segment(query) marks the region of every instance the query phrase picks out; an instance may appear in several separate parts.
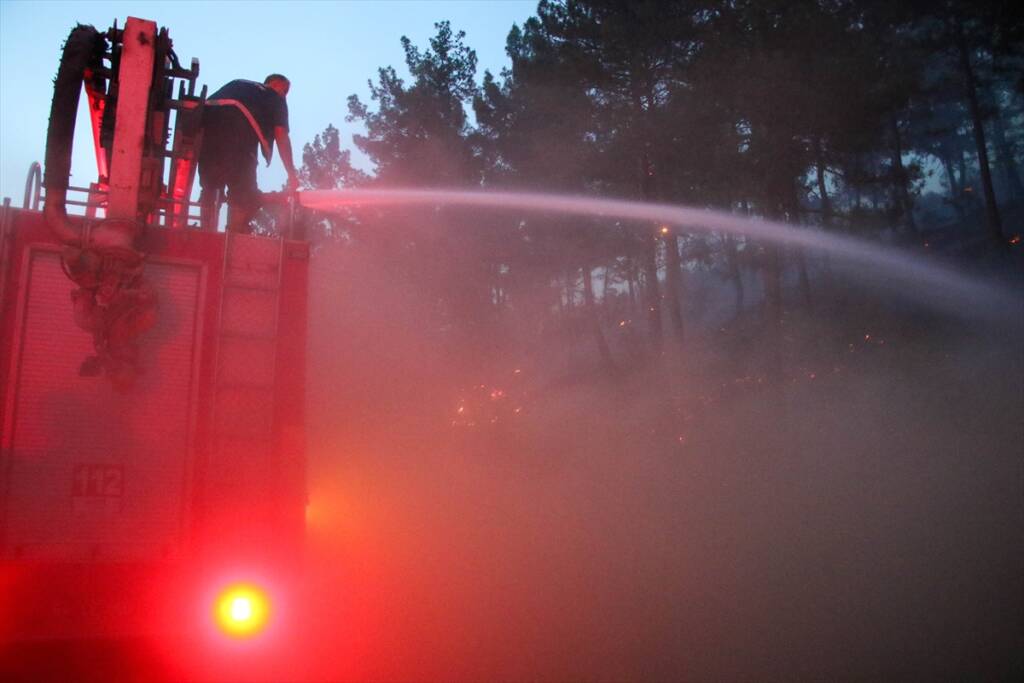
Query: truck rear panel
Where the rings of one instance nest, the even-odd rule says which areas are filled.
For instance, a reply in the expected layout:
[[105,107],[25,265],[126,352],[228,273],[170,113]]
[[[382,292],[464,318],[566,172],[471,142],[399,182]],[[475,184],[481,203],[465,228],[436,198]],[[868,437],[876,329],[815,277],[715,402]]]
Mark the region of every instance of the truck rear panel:
[[[0,315],[0,446],[0,592],[10,636],[67,630],[67,616],[98,610],[91,597],[55,590],[89,577],[93,593],[119,593],[98,584],[132,579],[121,597],[150,603],[154,583],[192,585],[198,593],[204,576],[222,573],[230,566],[271,568],[299,556],[304,522],[304,445],[303,441],[307,244],[266,238],[150,227],[142,249],[148,253],[145,275],[159,296],[157,323],[140,337],[141,373],[132,388],[118,391],[105,376],[80,376],[81,363],[94,352],[91,335],[75,325],[70,294],[75,287],[62,270],[59,247],[37,212],[6,209],[2,271],[3,306]],[[78,620],[73,630],[106,632],[113,622],[133,629],[140,626],[101,610],[95,619]]]

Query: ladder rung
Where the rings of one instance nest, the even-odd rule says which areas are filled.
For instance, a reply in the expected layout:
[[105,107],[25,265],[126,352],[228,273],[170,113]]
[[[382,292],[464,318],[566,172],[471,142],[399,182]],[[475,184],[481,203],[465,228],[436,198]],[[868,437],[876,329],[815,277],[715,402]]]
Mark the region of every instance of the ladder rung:
[[225,278],[225,282],[223,288],[226,290],[230,289],[258,291],[275,292],[279,291],[279,287],[275,287],[259,285],[236,284],[230,282],[229,278]]
[[[212,430],[217,439],[267,441],[273,434],[273,413],[276,402],[276,363],[283,270],[284,240],[274,245],[273,259],[268,259],[267,245],[237,240],[226,233],[220,297],[220,314],[217,325],[218,338],[226,342],[218,347],[214,379],[213,421]],[[248,359],[261,358],[260,374],[247,375],[235,365],[226,366],[220,354],[231,352],[232,347],[241,347]],[[240,306],[255,306],[263,317],[272,314],[265,320],[270,326],[260,324],[246,325],[257,321],[246,319]],[[267,305],[273,305],[272,313],[266,310]],[[250,342],[246,344],[232,344],[237,341]]]
[[273,430],[268,427],[264,432],[256,433],[251,431],[229,430],[219,430],[215,428],[212,431],[212,435],[216,437],[226,438],[236,440],[265,440],[273,436]]
[[274,385],[270,383],[222,382],[215,382],[215,390],[220,391],[230,391],[241,390],[249,392],[258,391],[265,391],[273,395],[275,389]]
[[270,343],[274,342],[276,338],[274,334],[266,334],[242,332],[234,332],[221,328],[219,336],[222,338],[227,338],[254,341],[264,341]]

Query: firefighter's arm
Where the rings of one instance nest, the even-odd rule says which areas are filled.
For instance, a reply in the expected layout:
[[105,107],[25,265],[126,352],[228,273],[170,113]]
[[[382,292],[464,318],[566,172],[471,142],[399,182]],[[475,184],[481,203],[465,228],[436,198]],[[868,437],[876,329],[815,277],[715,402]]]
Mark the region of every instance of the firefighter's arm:
[[274,130],[275,140],[282,162],[288,175],[288,189],[292,191],[298,189],[299,185],[298,177],[293,160],[292,148],[288,131],[282,126],[277,126]]

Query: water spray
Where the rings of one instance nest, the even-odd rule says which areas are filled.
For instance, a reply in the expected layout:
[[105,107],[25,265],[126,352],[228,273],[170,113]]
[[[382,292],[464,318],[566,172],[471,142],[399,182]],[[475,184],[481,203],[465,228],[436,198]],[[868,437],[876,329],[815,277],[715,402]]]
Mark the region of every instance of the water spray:
[[295,198],[303,207],[328,212],[357,207],[436,205],[527,211],[566,215],[578,215],[675,225],[688,231],[721,233],[751,237],[781,245],[827,252],[876,276],[882,276],[901,286],[899,292],[910,291],[923,301],[942,311],[1020,329],[1024,316],[1024,300],[1013,292],[958,272],[949,266],[927,261],[916,255],[856,238],[764,220],[740,217],[721,211],[659,203],[636,202],[627,200],[535,193],[397,189],[360,189],[356,190],[315,190],[296,193]]
[[286,208],[287,214],[285,234],[293,237],[295,221],[295,208],[299,200],[299,192],[295,191],[283,190],[285,191],[265,192],[261,193],[261,202],[262,206],[282,206]]

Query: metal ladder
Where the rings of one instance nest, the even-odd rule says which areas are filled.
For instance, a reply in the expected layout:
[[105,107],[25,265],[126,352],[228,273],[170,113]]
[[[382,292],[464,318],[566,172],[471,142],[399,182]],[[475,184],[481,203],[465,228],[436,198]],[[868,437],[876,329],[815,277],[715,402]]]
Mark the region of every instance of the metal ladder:
[[284,241],[227,232],[225,236],[224,258],[213,384],[212,449],[207,475],[207,495],[237,497],[241,500],[257,500],[270,491],[274,469],[275,390],[277,370],[278,330]]

